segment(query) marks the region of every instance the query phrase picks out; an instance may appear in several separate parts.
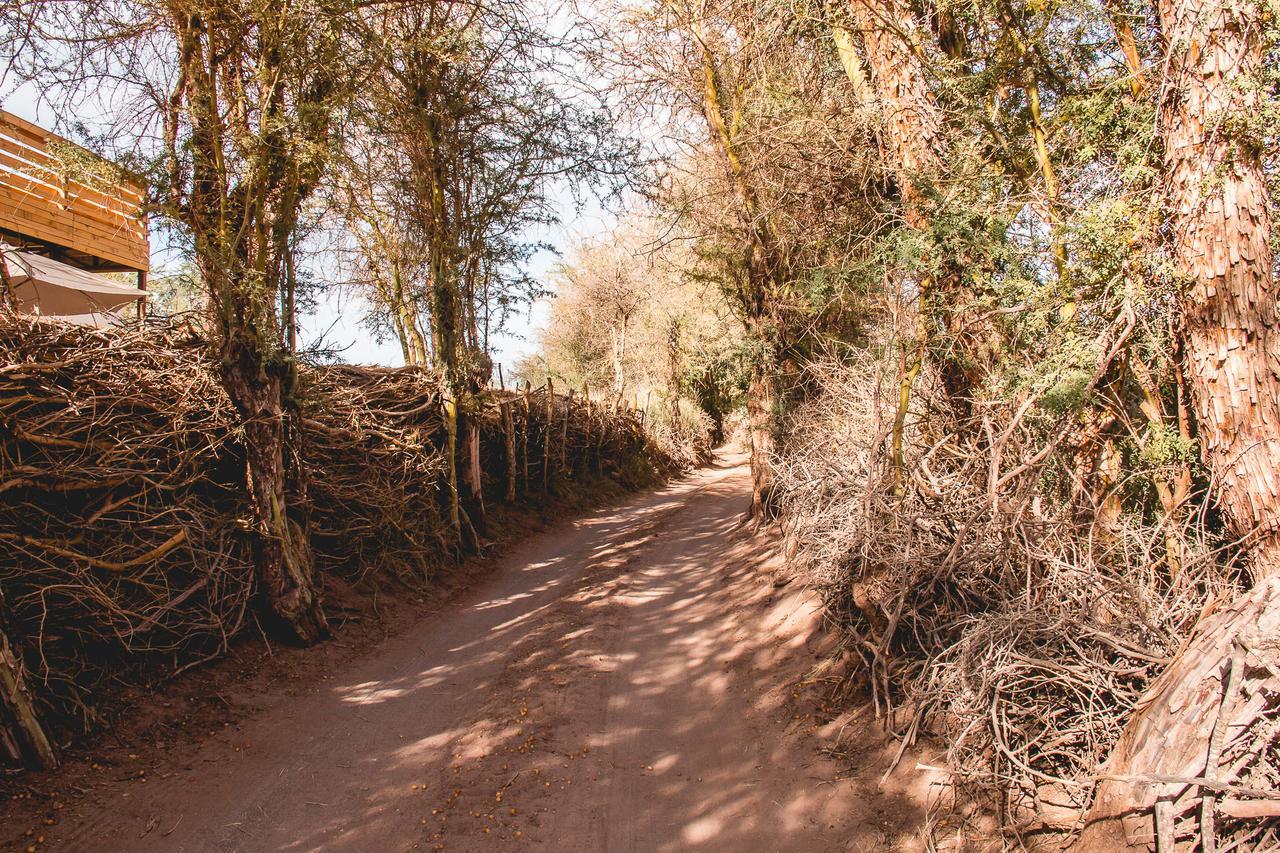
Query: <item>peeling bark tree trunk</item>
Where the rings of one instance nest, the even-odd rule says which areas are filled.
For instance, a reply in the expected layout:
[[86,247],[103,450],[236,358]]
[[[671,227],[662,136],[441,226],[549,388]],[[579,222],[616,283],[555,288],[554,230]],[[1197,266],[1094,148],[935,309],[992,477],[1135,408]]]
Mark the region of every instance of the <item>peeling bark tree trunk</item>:
[[[941,114],[928,88],[922,65],[911,41],[916,30],[910,9],[897,0],[853,0],[849,7],[862,38],[872,72],[874,93],[885,114],[885,132],[908,227],[920,232],[928,231],[930,224],[917,183],[937,173],[942,161]],[[926,302],[932,300],[936,281],[927,270],[929,258],[922,258],[921,267],[926,270],[919,278],[917,338],[914,344],[904,344],[899,376],[899,397],[891,438],[894,491],[900,493],[905,476],[904,467],[905,428],[915,381],[921,370],[929,335],[929,324],[925,318]],[[943,364],[943,375],[948,389],[960,395],[960,389]],[[856,92],[864,85],[845,64],[845,69]]]
[[[893,162],[907,226],[924,234],[932,226],[920,182],[931,180],[942,171],[945,155],[942,112],[930,90],[917,45],[919,29],[910,7],[899,0],[852,0],[849,7],[865,48],[875,96],[885,116],[885,136]],[[919,374],[931,336],[930,313],[941,313],[957,347],[947,346],[946,355],[938,359],[938,370],[949,399],[962,410],[967,410],[973,387],[982,380],[969,357],[978,347],[972,343],[973,337],[988,338],[965,314],[973,299],[962,285],[961,271],[954,261],[946,258],[935,275],[932,257],[921,257],[917,279],[919,319],[915,343],[905,345],[899,380],[899,401],[891,438],[895,490],[899,490],[905,477],[903,451],[906,423],[916,378]],[[845,67],[856,90],[866,85]]]
[[[897,0],[852,0],[850,7],[866,51],[876,97],[884,107],[887,139],[890,146],[908,225],[918,230],[927,230],[929,222],[921,207],[922,199],[916,187],[919,177],[937,174],[943,157],[941,112],[928,88],[922,64],[910,41],[916,31],[910,8]],[[856,90],[866,84],[850,76]]]
[[[917,232],[928,232],[931,222],[926,199],[920,187],[944,172],[949,154],[941,108],[931,90],[920,53],[923,28],[915,18],[910,4],[897,0],[850,0],[850,10],[865,49],[875,98],[880,104],[885,120],[885,138],[893,161],[906,223]],[[962,411],[968,411],[973,389],[984,379],[984,367],[1000,347],[998,331],[990,321],[974,317],[974,296],[963,280],[963,260],[951,257],[926,257],[920,258],[918,282],[920,312],[941,320],[947,328],[947,347],[938,347],[934,355],[942,382],[951,402]],[[965,52],[963,40],[948,21],[939,21],[939,45],[954,59]],[[929,342],[930,322],[919,324],[921,351]],[[846,65],[846,73],[856,90],[866,86]],[[910,364],[903,378],[910,375]]]
[[[1199,425],[1203,456],[1214,477],[1218,500],[1233,533],[1248,540],[1255,587],[1223,612],[1203,622],[1192,641],[1149,690],[1106,764],[1107,773],[1117,776],[1214,774],[1217,768],[1207,767],[1210,740],[1233,650],[1280,637],[1280,416],[1280,336],[1271,268],[1269,203],[1258,146],[1240,138],[1236,119],[1256,112],[1260,102],[1251,81],[1263,62],[1262,9],[1246,0],[1159,0],[1158,10],[1167,52],[1166,96],[1161,108],[1166,200],[1175,265],[1188,282],[1182,305],[1190,384]],[[1112,781],[1100,784],[1081,849],[1102,849],[1125,841],[1116,819],[1127,816],[1128,841],[1147,844],[1151,827],[1146,817],[1156,801],[1187,795],[1186,786]],[[1280,679],[1264,670],[1277,690]]]
[[1166,198],[1176,268],[1189,282],[1183,303],[1188,369],[1205,459],[1217,479],[1218,497],[1237,535],[1255,535],[1254,576],[1272,575],[1280,571],[1280,407],[1280,338],[1270,244],[1271,225],[1268,195],[1258,146],[1233,135],[1232,121],[1254,115],[1261,107],[1252,79],[1262,65],[1262,10],[1246,1],[1204,5],[1198,0],[1162,0],[1158,8],[1169,48],[1171,84],[1161,112],[1165,145]]
[[1152,812],[1158,800],[1173,802],[1172,815],[1182,814],[1198,805],[1202,793],[1217,793],[1183,781],[1158,782],[1154,777],[1177,781],[1205,777],[1210,781],[1233,782],[1207,763],[1210,740],[1222,709],[1229,709],[1223,724],[1231,731],[1243,731],[1258,712],[1258,703],[1228,701],[1224,687],[1233,654],[1243,656],[1243,682],[1231,686],[1232,694],[1258,696],[1264,689],[1273,693],[1280,689],[1280,681],[1264,663],[1277,660],[1277,640],[1280,636],[1280,577],[1268,577],[1239,599],[1205,619],[1178,658],[1145,692],[1139,711],[1127,725],[1107,764],[1077,850],[1098,853],[1134,846],[1145,848],[1156,838]]

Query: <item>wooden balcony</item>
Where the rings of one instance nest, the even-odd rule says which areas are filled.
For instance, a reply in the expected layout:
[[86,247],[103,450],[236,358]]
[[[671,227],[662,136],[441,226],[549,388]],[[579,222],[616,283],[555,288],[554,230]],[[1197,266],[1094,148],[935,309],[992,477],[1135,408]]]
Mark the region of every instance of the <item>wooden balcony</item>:
[[52,133],[0,109],[0,240],[93,272],[135,271],[144,275],[149,267],[149,237],[147,221],[143,208],[147,188],[143,182],[120,167]]

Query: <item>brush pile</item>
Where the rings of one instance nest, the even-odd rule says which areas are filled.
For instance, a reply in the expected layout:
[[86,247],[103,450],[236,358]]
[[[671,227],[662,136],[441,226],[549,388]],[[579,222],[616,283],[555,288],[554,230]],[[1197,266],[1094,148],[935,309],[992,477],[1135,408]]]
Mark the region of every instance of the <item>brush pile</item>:
[[[218,655],[256,617],[243,451],[234,410],[219,381],[218,366],[206,341],[189,329],[98,330],[8,316],[0,318],[0,583],[6,631],[19,650],[43,715],[69,728],[88,727],[94,719],[93,693],[103,682],[161,679]],[[423,583],[457,554],[448,520],[440,385],[427,370],[305,365],[298,384],[302,417],[301,456],[307,482],[306,503],[317,570],[353,583]],[[485,498],[491,505],[557,486],[557,477],[600,474],[630,485],[673,471],[673,461],[650,440],[633,413],[591,406],[541,389],[523,393],[486,392],[476,397]]]
[[356,581],[369,572],[410,581],[427,580],[450,552],[451,529],[440,510],[440,488],[446,473],[446,460],[440,452],[445,429],[439,384],[428,371],[335,365],[304,370],[301,379],[303,441],[301,450],[307,474],[313,556],[318,568]]
[[[909,415],[903,480],[896,486],[889,445],[899,387],[894,359],[867,349],[811,365],[811,379],[820,392],[788,420],[785,447],[775,462],[790,554],[807,577],[824,592],[860,686],[869,685],[878,713],[908,742],[927,731],[948,744],[947,766],[954,789],[995,804],[1005,831],[1015,838],[1033,830],[1079,830],[1100,768],[1142,695],[1190,635],[1205,608],[1237,594],[1241,580],[1231,544],[1221,540],[1202,489],[1175,519],[1153,512],[1112,514],[1093,501],[1113,498],[1080,493],[1072,469],[1078,424],[1040,405],[1034,394],[1007,402],[984,401],[969,421],[946,409],[941,392],[924,375]],[[1274,736],[1280,723],[1280,701],[1264,692],[1252,697],[1257,707],[1249,731],[1228,741],[1239,779],[1277,782]],[[1116,494],[1134,495],[1148,471],[1113,486]],[[1275,820],[1220,837],[1262,832],[1275,841]]]

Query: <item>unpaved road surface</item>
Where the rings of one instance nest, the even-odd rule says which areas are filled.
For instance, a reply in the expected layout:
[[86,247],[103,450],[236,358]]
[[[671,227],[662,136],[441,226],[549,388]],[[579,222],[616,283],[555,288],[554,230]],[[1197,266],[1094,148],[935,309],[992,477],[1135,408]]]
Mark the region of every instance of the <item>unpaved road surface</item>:
[[793,697],[794,685],[815,662],[816,606],[811,598],[775,582],[771,542],[739,528],[750,490],[742,458],[731,457],[690,477],[521,544],[479,587],[302,695],[278,702],[192,749],[181,770],[147,784],[123,780],[99,788],[64,814],[49,846],[71,850],[274,851],[342,850],[807,851],[908,849],[922,816],[907,797],[877,790],[875,768],[850,768],[820,755],[808,714]]

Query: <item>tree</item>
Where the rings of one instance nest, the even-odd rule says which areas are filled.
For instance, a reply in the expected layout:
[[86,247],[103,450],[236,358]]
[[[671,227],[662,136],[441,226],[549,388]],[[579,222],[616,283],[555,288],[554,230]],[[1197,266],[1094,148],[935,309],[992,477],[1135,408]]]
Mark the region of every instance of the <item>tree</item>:
[[549,191],[553,181],[584,179],[608,170],[619,152],[612,148],[598,103],[573,97],[557,87],[563,71],[550,56],[562,42],[520,3],[430,3],[376,7],[362,19],[361,37],[368,55],[378,58],[358,108],[374,139],[394,149],[404,166],[391,182],[407,215],[407,238],[417,242],[426,260],[421,279],[409,285],[414,300],[424,308],[431,363],[440,375],[445,395],[450,516],[459,537],[474,537],[483,526],[479,461],[479,432],[467,415],[473,395],[490,380],[491,363],[487,351],[490,330],[516,303],[536,296],[537,287],[515,268],[537,248],[522,237],[527,227],[552,220]]
[[324,2],[277,9],[233,2],[206,7],[176,4],[168,9],[177,55],[177,75],[163,116],[169,176],[167,208],[192,234],[197,265],[210,294],[225,384],[244,421],[248,480],[257,536],[256,558],[261,579],[274,613],[304,642],[315,641],[328,630],[315,586],[304,517],[288,512],[288,480],[300,494],[306,486],[296,460],[297,412],[292,399],[294,367],[286,352],[279,301],[291,269],[292,239],[304,201],[316,189],[330,151],[330,119],[342,93],[342,6]]
[[[1160,0],[1157,7],[1167,60],[1166,87],[1160,112],[1164,176],[1164,201],[1173,264],[1184,285],[1181,303],[1189,375],[1204,461],[1214,476],[1218,499],[1233,533],[1248,544],[1254,588],[1199,626],[1197,634],[1147,694],[1110,757],[1106,769],[1117,778],[1099,786],[1086,843],[1099,844],[1116,829],[1112,817],[1140,814],[1139,839],[1151,831],[1148,814],[1158,800],[1174,801],[1187,793],[1187,783],[1156,784],[1130,776],[1218,777],[1214,747],[1218,730],[1247,728],[1257,711],[1235,702],[1232,695],[1278,681],[1274,673],[1248,675],[1241,664],[1280,630],[1280,491],[1274,476],[1280,465],[1280,330],[1277,320],[1271,206],[1261,154],[1263,147],[1248,119],[1262,110],[1261,71],[1264,59],[1264,11],[1260,4],[1203,3],[1198,0]],[[1213,844],[1213,789],[1209,789],[1201,820],[1206,850]]]
[[342,152],[336,162],[326,196],[328,211],[337,226],[331,237],[342,280],[361,289],[375,310],[367,321],[377,332],[390,328],[400,345],[405,365],[426,367],[431,362],[428,341],[423,329],[424,312],[421,305],[420,282],[427,279],[427,256],[397,183],[406,166],[402,153],[392,147],[378,146],[363,127],[355,126],[346,132]]
[[633,213],[614,224],[605,236],[584,240],[573,247],[557,278],[548,325],[542,336],[540,359],[521,368],[532,381],[551,375],[571,385],[612,386],[614,402],[630,397],[647,404],[654,392],[665,405],[665,416],[674,429],[681,427],[680,401],[686,386],[695,389],[695,404],[711,418],[713,433],[722,428],[723,417],[740,395],[737,357],[743,345],[732,329],[734,321],[717,284],[700,280],[698,262],[684,239],[662,227],[662,219]]
[[623,8],[615,12],[623,24],[604,63],[627,96],[661,112],[679,149],[661,152],[666,174],[659,201],[682,230],[696,234],[703,276],[718,283],[747,332],[751,353],[747,400],[753,486],[752,515],[760,520],[771,514],[771,458],[775,450],[776,415],[781,411],[785,374],[819,330],[846,333],[865,318],[831,281],[845,278],[861,252],[876,175],[869,153],[870,128],[864,117],[835,94],[825,43],[808,31],[795,32],[789,11],[751,2],[682,2]]
[[628,341],[634,334],[637,315],[643,307],[646,288],[643,279],[650,272],[641,253],[643,247],[631,245],[617,230],[601,244],[580,247],[571,262],[562,265],[557,273],[561,281],[558,293],[571,292],[579,307],[573,322],[587,330],[602,330],[607,338],[606,346],[612,369],[611,390],[615,397],[623,395],[627,387]]
[[156,208],[182,230],[205,288],[225,386],[242,419],[257,572],[272,615],[298,639],[310,643],[325,634],[326,625],[315,584],[304,513],[305,475],[297,464],[298,416],[293,398],[294,366],[288,343],[293,320],[294,246],[303,206],[319,184],[332,150],[332,119],[347,97],[352,69],[344,35],[353,7],[341,0],[308,0],[283,7],[241,0],[60,4],[34,0],[23,7],[33,38],[21,61],[27,76],[58,87],[66,106],[121,95],[133,109],[117,113],[115,138],[133,141],[133,157],[154,166]]

